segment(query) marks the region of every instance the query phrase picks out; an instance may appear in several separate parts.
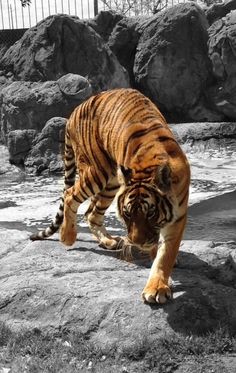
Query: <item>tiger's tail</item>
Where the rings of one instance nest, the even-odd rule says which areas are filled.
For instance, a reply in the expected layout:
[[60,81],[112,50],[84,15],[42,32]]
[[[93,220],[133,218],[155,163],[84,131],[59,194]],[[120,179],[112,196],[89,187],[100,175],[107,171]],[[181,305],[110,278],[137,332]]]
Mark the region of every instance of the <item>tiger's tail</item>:
[[[75,157],[68,130],[66,127],[65,144],[64,169],[64,191],[74,185],[76,176],[76,172]],[[31,235],[30,240],[34,241],[39,240],[43,240],[51,236],[58,231],[63,221],[64,213],[64,192],[60,201],[60,202],[58,211],[54,219],[49,226],[45,229]]]

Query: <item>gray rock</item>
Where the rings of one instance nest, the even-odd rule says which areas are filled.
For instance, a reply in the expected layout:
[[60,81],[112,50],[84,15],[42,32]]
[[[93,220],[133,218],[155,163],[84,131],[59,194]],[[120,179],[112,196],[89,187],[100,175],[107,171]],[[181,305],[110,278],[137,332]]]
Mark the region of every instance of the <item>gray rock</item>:
[[205,123],[184,123],[173,125],[172,124],[171,128],[175,136],[178,141],[182,146],[185,152],[189,154],[196,154],[200,152],[209,156],[209,152],[216,155],[226,151],[225,149],[235,149],[236,133],[236,122],[229,122],[221,123],[213,122],[209,123]]
[[236,8],[236,0],[226,0],[222,3],[220,3],[214,4],[208,8],[206,9],[205,13],[208,21],[210,25],[215,22],[215,21],[224,17],[232,10],[235,10]]
[[[0,144],[1,163],[0,164],[0,174],[1,180],[2,182],[5,177],[10,181],[8,182],[15,181],[15,180],[20,181],[25,178],[25,173],[19,167],[14,165],[9,162],[9,158],[10,158],[9,152],[6,146]],[[1,186],[2,188],[2,184],[1,182]]]
[[118,87],[125,87],[129,86],[128,77],[123,67],[121,67],[117,59],[107,47],[101,37],[85,22],[76,17],[72,17],[64,15],[54,15],[47,18],[39,23],[34,27],[28,30],[19,41],[9,48],[1,60],[0,65],[6,70],[12,71],[18,80],[40,81],[55,80],[68,73],[72,73],[81,75],[89,79],[94,91],[98,91]]
[[27,172],[40,174],[46,170],[50,173],[54,173],[61,172],[63,168],[63,160],[64,144],[65,132],[66,118],[54,117],[49,120],[39,135],[35,139],[32,144],[30,151],[28,153],[24,163]]
[[207,30],[208,24],[203,10],[192,2],[178,5],[156,15],[145,22],[141,24],[142,33],[138,45],[134,65],[134,74],[136,83],[140,89],[156,103],[164,113],[168,113],[167,117],[171,120],[174,118],[181,121],[189,119],[198,120],[217,120],[217,115],[210,110],[207,110],[208,104],[205,95],[205,89],[207,82],[211,75],[211,69],[210,62],[207,55],[207,45],[208,35]]
[[91,87],[88,81],[84,78],[78,75],[72,74],[68,74],[57,81],[39,82],[27,82],[17,81],[4,87],[0,92],[1,114],[1,130],[2,136],[5,141],[9,132],[13,130],[24,129],[33,129],[37,131],[41,131],[45,124],[50,118],[58,116],[65,117],[69,117],[74,108],[91,95]]
[[0,321],[6,322],[12,329],[21,330],[37,328],[44,331],[73,330],[79,331],[106,353],[113,349],[124,349],[128,346],[137,346],[141,343],[148,343],[161,337],[165,333],[176,331],[188,335],[206,333],[222,325],[230,328],[232,335],[236,330],[236,274],[235,267],[236,243],[217,243],[194,241],[185,241],[181,247],[178,266],[174,269],[173,280],[174,300],[163,306],[151,306],[142,303],[140,295],[150,270],[144,266],[126,262],[115,257],[116,253],[99,249],[89,236],[83,234],[71,250],[67,251],[57,240],[30,243],[26,246],[21,243],[21,248],[1,251],[0,260],[1,269],[0,284],[1,289],[0,300]]
[[9,152],[9,159],[11,163],[16,165],[23,166],[24,166],[24,163],[26,156],[31,148],[34,138],[36,137],[37,131],[32,129],[27,129],[29,130],[14,130],[9,132],[8,135],[7,143]]
[[222,141],[225,139],[232,139],[236,138],[236,122],[225,122],[217,123],[219,122],[199,123],[191,123],[171,124],[171,128],[177,140],[182,144],[187,142],[191,142],[206,141],[214,139],[219,139],[217,140]]
[[57,82],[62,93],[69,97],[82,101],[91,96],[92,94],[92,88],[90,84],[87,79],[79,75],[69,73],[59,78]]
[[99,35],[103,38],[103,40],[107,42],[112,32],[112,31],[116,25],[124,16],[115,12],[111,11],[100,11],[98,15],[92,19],[91,19],[87,21],[88,25],[92,27],[96,32]]
[[107,44],[112,51],[118,59],[121,65],[125,67],[129,74],[130,79],[132,84],[134,84],[134,78],[133,69],[136,50],[138,43],[140,37],[139,26],[142,22],[142,18],[131,18],[125,17],[118,22],[113,29],[108,40]]
[[217,82],[209,91],[212,101],[220,113],[222,113],[230,120],[236,119],[236,48],[235,44],[236,22],[236,10],[229,13],[226,17],[215,22],[209,29],[209,56],[211,60],[213,73]]

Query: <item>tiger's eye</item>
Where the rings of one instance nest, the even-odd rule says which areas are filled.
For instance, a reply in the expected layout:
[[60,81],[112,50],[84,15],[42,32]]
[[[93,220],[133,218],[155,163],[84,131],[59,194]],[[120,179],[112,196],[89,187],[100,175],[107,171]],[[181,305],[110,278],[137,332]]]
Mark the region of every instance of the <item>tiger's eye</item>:
[[156,213],[156,209],[155,205],[151,205],[148,211],[147,215],[148,219],[150,219],[154,217]]
[[126,218],[130,218],[131,215],[130,212],[126,206],[124,206],[123,209],[123,214]]

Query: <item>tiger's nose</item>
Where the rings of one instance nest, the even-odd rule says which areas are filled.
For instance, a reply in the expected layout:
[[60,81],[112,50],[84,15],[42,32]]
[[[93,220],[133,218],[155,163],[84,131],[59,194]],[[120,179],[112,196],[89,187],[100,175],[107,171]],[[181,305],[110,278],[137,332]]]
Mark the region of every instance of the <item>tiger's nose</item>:
[[131,230],[133,231],[128,234],[128,239],[133,243],[139,245],[144,245],[148,239],[145,234],[145,233],[138,231],[140,230],[134,229],[136,230]]

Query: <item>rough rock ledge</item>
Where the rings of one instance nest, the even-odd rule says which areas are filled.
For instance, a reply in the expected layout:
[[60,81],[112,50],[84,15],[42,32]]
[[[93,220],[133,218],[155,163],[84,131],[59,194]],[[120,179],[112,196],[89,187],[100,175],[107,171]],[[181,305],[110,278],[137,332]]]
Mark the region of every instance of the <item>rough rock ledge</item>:
[[[77,330],[94,342],[106,352],[113,348],[123,348],[130,345],[159,338],[165,333],[171,331],[181,332],[186,335],[201,334],[223,325],[230,328],[232,332],[236,332],[236,270],[235,266],[236,254],[236,242],[218,243],[199,241],[184,241],[181,246],[178,264],[172,276],[173,282],[174,300],[163,306],[142,304],[140,295],[148,276],[149,269],[145,262],[128,263],[116,257],[116,253],[98,248],[91,236],[85,233],[81,234],[72,249],[68,250],[57,241],[57,237],[46,241],[29,243],[23,233],[15,244],[1,249],[0,258],[1,273],[0,278],[0,321],[6,322],[13,330],[38,329],[50,332],[58,330]],[[3,234],[0,230],[1,240],[4,240]],[[5,231],[5,238],[10,233]]]

